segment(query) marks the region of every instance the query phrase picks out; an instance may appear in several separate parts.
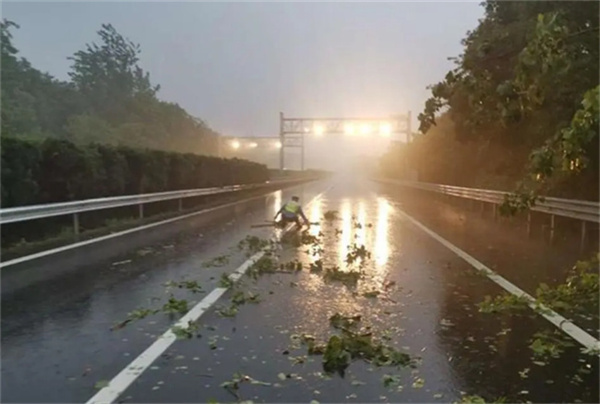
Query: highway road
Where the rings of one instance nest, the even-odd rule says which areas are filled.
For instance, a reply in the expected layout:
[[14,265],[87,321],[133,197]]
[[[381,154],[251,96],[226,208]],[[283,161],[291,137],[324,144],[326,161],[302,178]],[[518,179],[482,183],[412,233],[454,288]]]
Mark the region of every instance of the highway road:
[[[178,235],[103,261],[92,261],[56,279],[2,297],[2,402],[84,402],[107,397],[118,402],[366,402],[457,402],[476,395],[493,402],[503,397],[510,402],[598,402],[598,358],[583,354],[575,341],[559,358],[544,360],[533,357],[529,344],[533,334],[556,329],[538,314],[514,316],[479,313],[477,304],[503,290],[422,228],[426,227],[478,259],[516,285],[530,292],[538,282],[556,283],[564,278],[564,269],[571,265],[575,255],[517,236],[481,215],[457,213],[450,205],[403,196],[402,190],[351,176],[341,176],[271,193],[241,212],[183,231]],[[268,272],[271,264],[301,263],[303,269],[243,277],[217,300],[223,276],[248,267],[247,248],[238,249],[238,243],[249,236],[265,240],[282,235],[269,227],[251,227],[271,219],[282,203],[294,193],[300,196],[310,219],[321,224],[311,227],[301,246],[294,245],[293,235],[277,246],[276,255],[263,260],[259,269]],[[157,343],[184,312],[200,307],[203,315],[188,328],[176,330],[180,338],[172,343]],[[334,336],[363,349],[348,363],[331,342],[324,356],[317,351]],[[169,314],[164,310],[123,324],[132,311],[163,308],[178,312]],[[347,271],[361,271],[360,279],[348,279]],[[336,218],[323,219],[327,211],[338,211]],[[142,367],[128,373],[131,362]],[[585,330],[597,336],[597,328]]]

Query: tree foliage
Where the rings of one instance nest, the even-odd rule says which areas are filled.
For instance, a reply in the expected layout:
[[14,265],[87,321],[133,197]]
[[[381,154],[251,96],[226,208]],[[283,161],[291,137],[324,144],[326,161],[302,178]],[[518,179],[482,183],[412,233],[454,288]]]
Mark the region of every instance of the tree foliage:
[[185,154],[155,150],[146,150],[96,143],[81,146],[63,139],[47,138],[41,141],[28,141],[12,137],[4,137],[1,158],[2,168],[2,207],[8,207],[131,194],[158,192],[207,187],[264,182],[270,177],[266,166],[238,159],[228,160],[210,156],[201,156],[189,153]]
[[17,24],[5,20],[1,23],[2,93],[2,136],[36,139],[49,137],[69,140],[81,145],[92,142],[203,154],[216,154],[219,135],[204,122],[190,115],[178,105],[159,100],[157,96],[160,87],[151,83],[149,74],[139,66],[140,46],[123,37],[111,24],[103,24],[98,32],[99,42],[89,44],[69,58],[72,64],[68,82],[60,81],[32,67],[26,59],[19,57],[18,50],[13,44],[11,30],[18,28]]
[[[420,170],[444,172],[448,165],[468,168],[453,171],[460,172],[475,168],[471,177],[478,177],[476,186],[499,175],[514,182],[523,178],[528,189],[570,193],[582,188],[583,182],[590,187],[586,196],[598,196],[598,112],[599,57],[598,2],[564,2],[560,1],[526,2],[487,1],[482,3],[486,13],[475,29],[463,39],[464,53],[453,59],[456,67],[448,72],[443,81],[431,86],[431,97],[426,101],[424,110],[419,116],[422,137],[404,151],[407,155],[416,154],[426,146],[434,151],[427,169],[424,162],[415,166]],[[460,182],[460,176],[445,174],[448,182]],[[582,178],[565,180],[575,172],[582,174]],[[444,135],[431,135],[437,124]]]
[[138,66],[140,47],[120,35],[111,24],[103,24],[101,30],[97,32],[103,42],[100,46],[95,43],[88,44],[85,51],[79,51],[69,58],[73,62],[72,69],[69,75],[77,89],[85,97],[87,110],[95,112],[108,121],[120,123],[127,120],[130,105],[135,102],[152,100],[160,87],[151,85],[149,74]]

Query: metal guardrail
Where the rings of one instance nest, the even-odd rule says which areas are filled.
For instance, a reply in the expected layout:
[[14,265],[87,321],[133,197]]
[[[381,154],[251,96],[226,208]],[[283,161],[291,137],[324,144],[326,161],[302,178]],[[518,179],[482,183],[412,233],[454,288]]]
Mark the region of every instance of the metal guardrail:
[[[540,212],[552,215],[566,217],[589,222],[600,223],[600,203],[598,202],[575,200],[550,197],[541,197],[542,200],[537,202],[530,210]],[[375,179],[379,182],[414,188],[468,199],[486,202],[498,205],[503,203],[507,192],[491,190],[471,188],[438,184],[407,181],[400,181],[384,179]]]
[[0,224],[5,224],[72,214],[74,218],[74,225],[75,233],[79,233],[79,213],[128,206],[139,206],[139,217],[144,218],[143,206],[149,203],[179,199],[179,210],[182,210],[182,200],[186,198],[218,194],[237,191],[253,189],[269,186],[291,184],[312,179],[307,177],[273,181],[268,181],[264,183],[195,189],[156,193],[110,197],[68,202],[37,205],[0,209]]

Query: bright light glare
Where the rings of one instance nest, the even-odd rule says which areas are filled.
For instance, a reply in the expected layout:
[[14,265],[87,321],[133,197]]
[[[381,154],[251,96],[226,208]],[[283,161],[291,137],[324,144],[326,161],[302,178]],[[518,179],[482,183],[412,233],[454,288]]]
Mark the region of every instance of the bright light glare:
[[382,123],[380,126],[380,134],[387,137],[388,136],[391,134],[391,125],[388,123]]
[[282,143],[279,141],[278,141],[274,143],[274,147],[280,149],[278,148],[282,148]]
[[259,145],[257,143],[253,142],[249,144],[249,147],[251,148],[255,148]]
[[353,135],[355,132],[355,130],[354,125],[349,123],[345,125],[344,130],[345,134],[349,135]]
[[361,128],[361,134],[365,135],[370,133],[371,132],[371,128],[370,125],[366,124],[363,124]]
[[240,145],[240,142],[238,141],[232,141],[231,143],[231,147],[234,149],[239,149]]
[[315,134],[319,136],[323,134],[324,133],[324,129],[322,125],[317,124],[314,126],[314,130]]

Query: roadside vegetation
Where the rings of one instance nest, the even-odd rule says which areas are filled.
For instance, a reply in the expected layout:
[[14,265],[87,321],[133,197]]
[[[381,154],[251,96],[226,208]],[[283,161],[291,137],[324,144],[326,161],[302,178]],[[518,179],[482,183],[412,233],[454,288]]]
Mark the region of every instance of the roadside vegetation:
[[12,40],[12,33],[20,27],[15,22],[3,20],[1,24],[2,116],[1,130],[3,139],[8,136],[20,139],[51,139],[68,141],[80,146],[91,143],[206,155],[217,155],[219,134],[211,129],[207,123],[191,115],[177,104],[159,100],[160,86],[152,83],[149,72],[143,70],[139,63],[141,46],[120,35],[116,28],[109,24],[103,24],[97,32],[97,40],[67,58],[72,63],[68,81],[63,81],[37,69],[27,60],[21,57]]
[[538,2],[510,2],[489,0],[482,3],[485,10],[484,18],[463,40],[464,52],[453,59],[456,67],[447,73],[443,80],[431,86],[431,98],[426,101],[424,111],[419,115],[420,131],[412,144],[395,146],[382,161],[382,172],[391,177],[401,177],[409,167],[416,170],[420,181],[513,191],[527,197],[514,199],[527,205],[538,193],[578,199],[598,200],[599,146],[598,140],[599,118],[599,3],[550,1]]
[[[419,181],[502,190],[509,192],[500,210],[501,214],[509,216],[528,210],[544,195],[597,201],[599,196],[600,40],[598,2],[512,2],[487,0],[482,3],[486,13],[476,28],[469,32],[463,40],[464,52],[452,59],[456,66],[440,82],[430,86],[431,94],[419,116],[420,130],[413,143],[396,145],[381,161],[381,172],[388,177],[404,178],[410,169],[416,170]],[[589,325],[598,336],[598,256],[584,257],[574,265],[565,283],[556,287],[540,284],[535,295],[537,310],[553,309],[571,319]],[[531,348],[543,367],[548,357],[557,358],[572,341],[551,329],[538,334],[531,342]],[[529,312],[528,302],[509,294],[488,298],[480,305],[480,311],[514,316]],[[589,355],[598,355],[597,350],[590,350]]]
[[[204,122],[190,115],[178,105],[158,99],[159,86],[151,83],[149,74],[139,66],[140,47],[118,33],[112,25],[103,25],[98,32],[99,40],[74,53],[69,59],[72,63],[68,81],[62,81],[38,70],[22,57],[13,43],[12,34],[19,25],[5,19],[0,23],[1,47],[1,88],[1,207],[5,208],[115,196],[262,182],[269,180],[269,170],[263,165],[239,159],[225,159],[217,157],[219,135]],[[55,218],[47,220],[4,225],[2,235],[3,254],[9,249],[16,255],[73,240],[71,218]],[[100,211],[82,215],[82,230],[88,230],[82,239],[123,228],[129,224],[148,221],[132,219],[136,211],[124,209],[124,214],[113,216]]]

